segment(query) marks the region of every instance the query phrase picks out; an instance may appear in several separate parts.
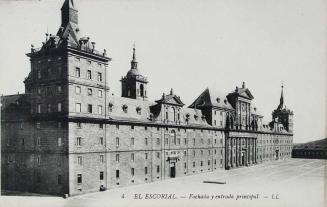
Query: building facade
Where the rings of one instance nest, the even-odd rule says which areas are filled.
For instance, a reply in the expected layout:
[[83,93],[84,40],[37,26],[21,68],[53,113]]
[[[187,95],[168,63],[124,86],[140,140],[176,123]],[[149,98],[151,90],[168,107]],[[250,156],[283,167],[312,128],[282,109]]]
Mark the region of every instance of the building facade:
[[273,113],[272,120],[268,125],[262,122],[263,117],[251,102],[254,97],[244,83],[231,92],[226,94],[207,88],[195,100],[192,104],[186,107],[181,98],[171,90],[153,102],[148,100],[148,80],[137,67],[136,52],[134,47],[130,70],[121,80],[121,97],[112,95],[106,79],[110,60],[104,49],[102,53],[95,49],[95,42],[81,34],[78,24],[78,11],[72,0],[65,0],[61,9],[62,23],[56,35],[46,35],[46,39],[41,48],[31,47],[31,51],[27,54],[31,63],[31,71],[25,81],[25,94],[1,96],[1,147],[2,189],[47,193],[60,195],[65,194],[73,195],[100,190],[100,186],[112,188],[150,182],[220,169],[229,169],[257,164],[266,161],[291,157],[293,137],[293,112],[284,107],[283,90],[279,105]]

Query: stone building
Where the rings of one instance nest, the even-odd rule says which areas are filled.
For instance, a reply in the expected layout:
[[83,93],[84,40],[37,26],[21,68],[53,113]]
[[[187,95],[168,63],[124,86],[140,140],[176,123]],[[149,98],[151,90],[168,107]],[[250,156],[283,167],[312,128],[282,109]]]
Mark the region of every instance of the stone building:
[[31,71],[25,81],[25,94],[1,96],[1,146],[2,189],[47,193],[60,195],[65,194],[74,195],[99,190],[100,186],[111,188],[149,182],[216,170],[221,168],[226,169],[253,165],[265,161],[291,157],[293,133],[292,128],[293,112],[284,108],[284,98],[282,93],[280,104],[273,114],[273,121],[267,125],[262,122],[263,117],[251,103],[254,97],[245,84],[226,94],[207,88],[187,108],[179,96],[172,90],[153,102],[148,99],[148,79],[139,71],[134,47],[130,70],[121,80],[122,88],[121,97],[115,96],[110,92],[106,78],[110,59],[104,49],[102,53],[95,49],[95,43],[89,37],[83,36],[78,25],[78,12],[72,0],[65,0],[61,10],[62,22],[56,35],[48,35],[41,48],[32,48],[28,54],[31,64]]

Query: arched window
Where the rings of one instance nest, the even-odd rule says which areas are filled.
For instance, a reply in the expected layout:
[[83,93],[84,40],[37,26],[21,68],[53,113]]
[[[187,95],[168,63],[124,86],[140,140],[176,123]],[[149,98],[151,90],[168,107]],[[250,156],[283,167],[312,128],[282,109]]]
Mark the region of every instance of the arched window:
[[143,84],[140,84],[140,96],[143,97],[144,97],[144,88]]

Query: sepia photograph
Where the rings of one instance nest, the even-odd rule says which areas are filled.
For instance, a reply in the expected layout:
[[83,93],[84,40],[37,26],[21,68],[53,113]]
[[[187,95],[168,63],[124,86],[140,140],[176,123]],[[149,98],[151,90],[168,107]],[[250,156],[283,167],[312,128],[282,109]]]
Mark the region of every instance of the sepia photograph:
[[327,2],[320,0],[165,0],[0,0],[0,49],[1,187],[0,206],[13,207],[58,207],[155,206],[300,207],[327,207],[327,97],[327,47]]

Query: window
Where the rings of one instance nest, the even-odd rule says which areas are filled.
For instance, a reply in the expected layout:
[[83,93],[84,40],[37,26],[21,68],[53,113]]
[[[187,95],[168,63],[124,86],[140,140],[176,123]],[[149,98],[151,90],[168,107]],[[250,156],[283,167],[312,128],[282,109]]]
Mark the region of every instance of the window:
[[102,90],[98,90],[98,97],[102,97]]
[[132,137],[131,140],[131,145],[134,145],[134,137]]
[[57,105],[57,111],[60,112],[62,111],[62,103],[60,101]]
[[196,153],[194,149],[193,151],[193,157],[194,155],[194,158]]
[[57,177],[57,181],[58,185],[61,185],[62,182],[61,175],[58,175]]
[[76,103],[75,108],[76,112],[81,112],[81,103]]
[[41,79],[41,70],[37,70],[37,78],[40,79]]
[[37,113],[41,113],[41,104],[37,104]]
[[116,178],[119,178],[119,170],[116,170]]
[[81,72],[80,74],[80,68],[76,68],[75,71],[75,75],[76,77],[80,77]]
[[81,123],[79,122],[77,122],[76,125],[77,128],[81,128]]
[[37,164],[40,165],[41,165],[41,155],[38,155],[37,158]]
[[131,176],[134,176],[134,168],[131,168]]
[[210,165],[210,160],[208,160],[208,165]]
[[116,162],[119,162],[119,158],[120,158],[119,154],[116,154]]
[[41,95],[41,88],[37,88],[37,94],[40,95]]
[[134,157],[135,159],[134,154],[134,153],[131,153],[131,161],[134,162]]
[[102,171],[100,171],[100,180],[104,180],[104,172]]
[[87,70],[87,79],[92,79],[91,72],[91,70]]
[[145,145],[148,145],[148,138],[145,138]]
[[157,145],[160,145],[160,140],[161,139],[157,138]]
[[101,129],[103,129],[103,124],[101,122],[99,125],[100,130]]
[[92,89],[90,88],[87,89],[87,93],[90,97],[92,94]]
[[193,138],[193,144],[195,147],[195,138]]
[[77,183],[80,184],[82,183],[82,174],[77,174]]
[[57,86],[57,92],[60,93],[62,92],[62,86]]
[[145,159],[148,159],[148,153],[145,153]]
[[62,146],[62,138],[60,137],[58,137],[57,142],[59,147]]
[[98,72],[98,81],[102,81],[102,73]]
[[48,104],[47,107],[47,112],[50,113],[51,111],[51,104]]
[[157,158],[160,158],[160,153],[158,151],[156,154]]
[[88,104],[88,113],[92,113],[92,104]]
[[184,138],[184,144],[187,145],[187,138]]
[[203,150],[201,150],[201,155],[203,155]]
[[203,166],[203,161],[200,161],[200,166]]
[[160,173],[160,167],[161,166],[157,165],[157,173]]
[[99,137],[99,144],[101,145],[105,144],[104,143],[103,137]]
[[81,87],[80,86],[76,86],[75,88],[75,92],[76,94],[80,94],[81,92]]
[[120,146],[119,145],[119,139],[120,138],[116,137],[116,147]]
[[41,123],[39,122],[36,123],[36,128],[40,129],[39,128],[41,127]]
[[195,162],[193,162],[193,167],[195,167]]
[[37,137],[36,141],[36,145],[39,146],[41,145],[41,138],[39,137]]
[[22,143],[21,141],[23,147],[25,144],[25,140],[26,139],[22,138]]
[[184,163],[184,169],[188,168],[187,167],[187,163],[185,161]]
[[98,107],[98,114],[101,115],[102,115],[102,106],[100,104]]
[[81,146],[81,137],[77,137],[76,140],[76,144],[77,146]]
[[148,168],[146,166],[144,169],[145,175],[149,174],[148,173]]
[[100,163],[103,163],[104,161],[104,155],[100,155],[99,157]]
[[78,156],[78,165],[82,165],[83,164],[82,160],[82,156]]

